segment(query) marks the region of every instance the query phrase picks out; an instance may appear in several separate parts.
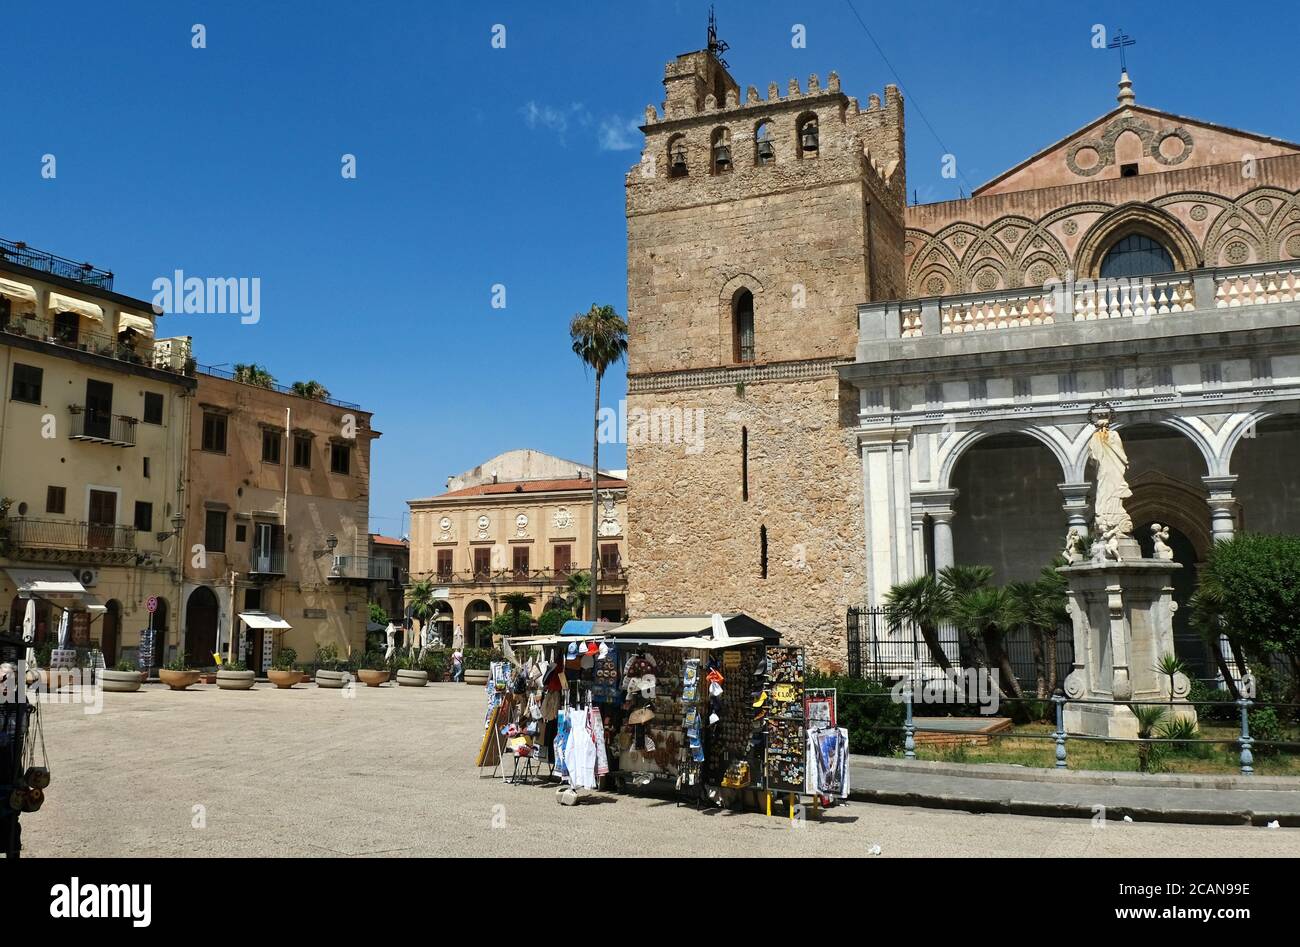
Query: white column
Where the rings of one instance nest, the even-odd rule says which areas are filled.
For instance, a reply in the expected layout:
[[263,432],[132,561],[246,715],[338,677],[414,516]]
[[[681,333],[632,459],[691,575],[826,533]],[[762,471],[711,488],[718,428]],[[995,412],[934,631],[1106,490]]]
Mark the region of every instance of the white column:
[[858,434],[861,454],[866,556],[867,602],[871,605],[880,605],[891,587],[913,576],[910,485],[911,471],[909,448],[910,429],[889,427],[863,431]]
[[1209,494],[1207,502],[1210,508],[1212,537],[1215,542],[1232,539],[1235,531],[1237,504],[1233,491],[1237,479],[1235,475],[1213,477],[1209,476],[1201,478]]

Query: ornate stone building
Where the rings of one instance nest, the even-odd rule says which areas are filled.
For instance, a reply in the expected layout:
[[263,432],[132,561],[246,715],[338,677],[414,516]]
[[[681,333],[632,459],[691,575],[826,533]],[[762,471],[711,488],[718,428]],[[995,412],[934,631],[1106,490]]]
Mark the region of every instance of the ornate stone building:
[[629,446],[629,607],[633,616],[662,611],[745,610],[830,658],[842,657],[845,606],[880,602],[892,584],[953,562],[990,564],[1001,581],[1032,577],[1061,550],[1068,527],[1087,528],[1090,505],[1084,467],[1088,408],[1102,399],[1115,406],[1132,465],[1134,495],[1129,505],[1141,539],[1153,521],[1172,526],[1183,601],[1213,540],[1239,529],[1300,532],[1296,410],[1300,379],[1300,146],[1137,105],[1128,75],[1121,76],[1117,107],[960,200],[905,208],[903,105],[893,87],[863,108],[831,80],[743,95],[713,52],[681,55],[666,68],[663,110],[647,109],[643,159],[626,178],[629,243],[629,409],[705,408],[705,448],[691,455],[669,442]]

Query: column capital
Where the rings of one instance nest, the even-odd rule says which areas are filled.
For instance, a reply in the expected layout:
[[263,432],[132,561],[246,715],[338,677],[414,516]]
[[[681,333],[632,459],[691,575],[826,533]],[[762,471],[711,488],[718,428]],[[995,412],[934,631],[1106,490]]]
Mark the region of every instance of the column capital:
[[1065,482],[1058,484],[1058,488],[1065,498],[1067,502],[1086,502],[1093,485],[1088,482]]
[[953,515],[953,504],[959,493],[958,489],[946,489],[920,492],[913,492],[911,496],[913,508],[936,519],[942,518],[945,522],[950,520]]
[[1233,492],[1238,479],[1237,475],[1228,475],[1224,476],[1204,476],[1200,479],[1210,494],[1210,501],[1223,500],[1235,502]]

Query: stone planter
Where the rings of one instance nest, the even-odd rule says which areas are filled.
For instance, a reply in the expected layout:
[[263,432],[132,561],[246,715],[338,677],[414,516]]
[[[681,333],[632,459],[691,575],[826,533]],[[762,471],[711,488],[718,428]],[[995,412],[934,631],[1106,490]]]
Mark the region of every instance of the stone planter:
[[342,689],[352,677],[348,671],[333,671],[320,669],[315,672],[315,682],[318,687],[337,689]]
[[207,685],[216,684],[216,672],[212,671],[200,672],[200,683]]
[[159,676],[161,683],[166,684],[171,690],[182,691],[190,686],[198,683],[200,676],[199,671],[189,670],[181,671],[164,669],[160,669]]
[[268,680],[272,683],[279,689],[290,689],[295,685],[304,682],[304,677],[301,672],[294,670],[278,670],[272,669],[267,672]]
[[133,692],[141,690],[142,677],[139,671],[120,671],[105,669],[98,672],[103,690],[107,692]]
[[222,669],[217,671],[216,678],[217,685],[220,689],[239,690],[247,690],[252,688],[255,682],[255,672],[251,670],[237,671]]
[[368,669],[362,669],[358,671],[358,679],[368,687],[378,687],[385,683],[389,680],[389,672],[386,670]]
[[423,670],[415,670],[399,669],[396,673],[396,681],[399,686],[416,687],[424,687],[428,682],[428,672]]
[[464,683],[471,685],[482,687],[486,685],[489,677],[489,670],[465,669],[464,674]]

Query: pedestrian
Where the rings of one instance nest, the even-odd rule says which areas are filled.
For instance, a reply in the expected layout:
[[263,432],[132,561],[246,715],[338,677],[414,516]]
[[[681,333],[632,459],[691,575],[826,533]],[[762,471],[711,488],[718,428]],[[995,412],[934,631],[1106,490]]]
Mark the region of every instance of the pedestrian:
[[452,682],[461,682],[463,678],[463,653],[458,647],[452,654]]

